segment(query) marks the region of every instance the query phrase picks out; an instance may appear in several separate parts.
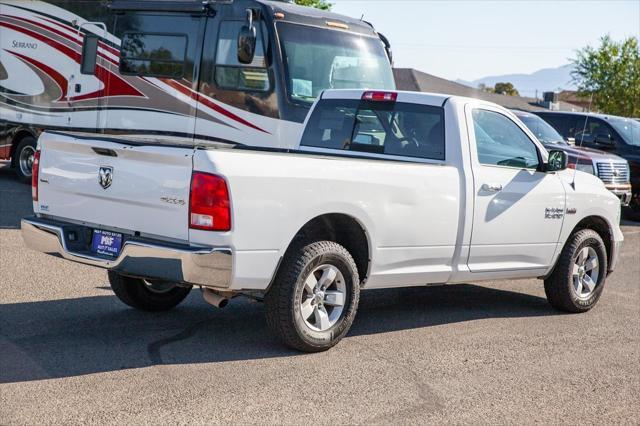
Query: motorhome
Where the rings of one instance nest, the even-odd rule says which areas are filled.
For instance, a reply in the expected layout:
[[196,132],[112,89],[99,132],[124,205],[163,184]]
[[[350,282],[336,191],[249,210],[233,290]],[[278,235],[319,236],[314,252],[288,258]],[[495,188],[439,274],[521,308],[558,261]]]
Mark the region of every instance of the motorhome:
[[305,117],[314,100],[326,88],[394,88],[389,41],[365,21],[294,4],[288,1],[246,0],[166,1],[8,0],[0,3],[0,159],[10,159],[20,178],[30,179],[37,138],[44,129],[103,133],[150,134],[208,141],[227,142],[256,146],[286,148],[298,141]]

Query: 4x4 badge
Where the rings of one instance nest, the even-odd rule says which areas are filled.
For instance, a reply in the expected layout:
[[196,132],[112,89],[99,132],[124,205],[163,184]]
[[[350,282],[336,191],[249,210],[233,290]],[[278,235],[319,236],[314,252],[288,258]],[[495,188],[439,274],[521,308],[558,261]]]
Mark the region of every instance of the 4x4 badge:
[[113,167],[109,166],[100,166],[98,175],[99,183],[104,190],[105,190],[111,186],[113,177]]

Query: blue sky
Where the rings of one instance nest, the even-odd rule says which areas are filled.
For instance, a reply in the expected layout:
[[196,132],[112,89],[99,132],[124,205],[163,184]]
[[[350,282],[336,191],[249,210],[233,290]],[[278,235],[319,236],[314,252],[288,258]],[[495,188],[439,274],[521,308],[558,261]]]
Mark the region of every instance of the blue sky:
[[444,78],[472,80],[485,76],[515,73],[529,73],[544,68],[550,68],[567,64],[577,48],[596,43],[601,36],[607,33],[618,40],[631,35],[640,36],[640,0],[602,0],[598,1],[580,0],[504,0],[500,1],[468,0],[329,0],[334,4],[333,11],[355,17],[362,15],[390,39],[394,52],[396,66],[416,68]]

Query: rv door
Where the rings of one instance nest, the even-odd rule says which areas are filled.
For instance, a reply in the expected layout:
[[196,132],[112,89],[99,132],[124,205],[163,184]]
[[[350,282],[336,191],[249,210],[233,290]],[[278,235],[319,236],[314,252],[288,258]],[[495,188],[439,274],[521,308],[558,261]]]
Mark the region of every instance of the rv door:
[[80,60],[68,78],[67,99],[69,109],[68,125],[73,128],[79,128],[91,130],[100,128],[100,114],[105,86],[108,82],[106,78],[105,65],[101,63],[106,59],[106,55],[100,55],[100,40],[106,36],[106,27],[104,23],[98,22],[86,22],[79,25],[78,36],[82,38],[82,50]]

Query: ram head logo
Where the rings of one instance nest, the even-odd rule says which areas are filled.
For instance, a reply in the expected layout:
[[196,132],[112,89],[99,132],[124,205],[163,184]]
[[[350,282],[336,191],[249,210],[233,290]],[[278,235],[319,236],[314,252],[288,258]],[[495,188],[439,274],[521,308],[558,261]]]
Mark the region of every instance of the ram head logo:
[[100,166],[98,176],[100,186],[105,190],[111,186],[113,177],[113,167],[109,166]]

